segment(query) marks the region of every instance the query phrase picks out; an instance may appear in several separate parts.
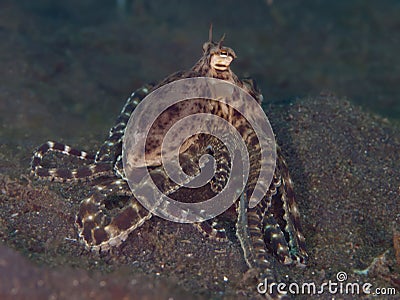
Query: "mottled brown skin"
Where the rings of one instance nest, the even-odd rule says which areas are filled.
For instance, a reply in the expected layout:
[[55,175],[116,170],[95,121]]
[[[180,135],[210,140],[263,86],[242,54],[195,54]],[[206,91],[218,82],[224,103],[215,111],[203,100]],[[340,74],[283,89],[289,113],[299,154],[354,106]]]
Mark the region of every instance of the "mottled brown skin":
[[[213,42],[210,34],[210,40],[203,45],[203,56],[190,70],[174,73],[156,85],[147,85],[132,93],[117,120],[115,126],[111,128],[109,136],[95,156],[73,149],[65,145],[53,142],[44,143],[34,154],[32,161],[32,171],[35,176],[48,180],[66,182],[87,181],[93,184],[92,193],[87,199],[82,200],[76,219],[79,237],[87,249],[97,251],[106,251],[121,244],[131,232],[151,218],[151,214],[133,197],[126,180],[121,160],[122,139],[129,117],[140,101],[154,89],[182,78],[199,77],[211,77],[225,80],[244,89],[261,104],[263,98],[251,79],[241,80],[230,69],[231,62],[237,57],[232,49],[222,46],[223,38],[217,43]],[[235,222],[236,235],[242,247],[246,262],[250,268],[256,268],[265,276],[269,278],[275,277],[271,262],[274,255],[281,263],[304,265],[307,257],[305,250],[304,238],[301,232],[300,219],[287,166],[278,146],[277,159],[273,180],[261,202],[254,208],[248,207],[248,202],[257,182],[261,164],[260,147],[257,137],[245,119],[232,109],[227,109],[219,103],[210,101],[205,103],[198,100],[196,106],[190,107],[192,112],[206,111],[221,116],[233,124],[241,134],[246,143],[251,163],[249,178],[245,191],[230,210],[215,218],[195,225],[205,236],[221,241],[226,241],[229,222]],[[226,183],[230,169],[230,161],[226,149],[216,138],[200,135],[190,142],[181,154],[181,163],[189,174],[195,174],[199,171],[198,158],[205,153],[213,154],[222,171],[216,173],[209,186],[210,193],[219,193]],[[42,158],[51,152],[59,152],[85,160],[88,164],[73,170],[65,169],[50,169],[42,166]],[[169,180],[162,167],[156,164],[148,166],[151,174],[165,194],[179,198],[180,192],[179,186]],[[107,210],[104,203],[109,195],[131,196],[124,209],[112,211]],[[158,155],[160,150],[156,143],[148,148],[149,154]],[[168,118],[175,119],[171,112]]]

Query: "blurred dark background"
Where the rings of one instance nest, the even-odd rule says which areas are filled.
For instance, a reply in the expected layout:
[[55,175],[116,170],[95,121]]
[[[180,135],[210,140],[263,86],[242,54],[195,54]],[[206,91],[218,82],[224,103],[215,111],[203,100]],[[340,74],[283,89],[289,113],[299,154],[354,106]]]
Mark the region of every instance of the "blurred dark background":
[[2,119],[5,128],[19,118],[17,123],[8,134],[18,134],[18,124],[22,123],[46,133],[46,121],[53,122],[55,131],[65,138],[77,135],[75,126],[104,134],[132,90],[147,82],[160,80],[172,72],[191,67],[201,55],[201,45],[207,40],[209,24],[213,23],[215,39],[226,33],[226,45],[232,47],[239,56],[232,67],[239,76],[250,76],[256,79],[267,102],[288,103],[299,97],[327,92],[346,97],[370,111],[396,121],[400,120],[400,1],[393,0],[375,1],[368,0],[338,1],[261,0],[243,1],[224,0],[216,1],[153,1],[135,0],[101,1],[1,0],[0,5],[0,83],[0,108],[9,111]]

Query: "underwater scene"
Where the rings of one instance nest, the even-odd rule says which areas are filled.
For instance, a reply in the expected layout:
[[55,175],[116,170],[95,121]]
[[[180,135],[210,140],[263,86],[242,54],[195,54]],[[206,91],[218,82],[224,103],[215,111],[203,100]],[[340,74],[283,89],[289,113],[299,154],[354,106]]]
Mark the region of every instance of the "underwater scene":
[[[395,0],[304,1],[300,0],[201,1],[117,0],[98,1],[0,0],[0,299],[392,299],[400,298],[400,2]],[[209,176],[204,185],[193,185],[203,176]],[[181,171],[175,174],[170,168],[177,165]],[[233,194],[221,197],[230,188]]]

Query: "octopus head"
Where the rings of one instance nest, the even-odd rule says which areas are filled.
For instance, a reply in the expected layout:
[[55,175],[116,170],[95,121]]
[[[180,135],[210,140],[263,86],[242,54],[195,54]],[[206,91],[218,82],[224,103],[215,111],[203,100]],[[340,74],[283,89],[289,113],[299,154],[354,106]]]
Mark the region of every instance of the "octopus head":
[[204,50],[203,57],[209,58],[209,65],[211,69],[217,72],[221,72],[229,70],[230,65],[232,61],[236,58],[235,52],[230,48],[222,46],[224,39],[225,35],[216,43],[212,41],[212,27],[210,27],[209,38],[207,42],[203,44],[203,52]]

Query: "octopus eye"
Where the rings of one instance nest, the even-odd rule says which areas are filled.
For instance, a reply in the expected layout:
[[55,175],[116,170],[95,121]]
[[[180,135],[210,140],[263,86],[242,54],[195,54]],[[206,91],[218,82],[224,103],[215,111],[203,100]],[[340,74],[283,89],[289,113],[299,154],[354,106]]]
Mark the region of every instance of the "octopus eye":
[[227,57],[228,56],[228,52],[225,50],[221,50],[220,55],[222,57]]

